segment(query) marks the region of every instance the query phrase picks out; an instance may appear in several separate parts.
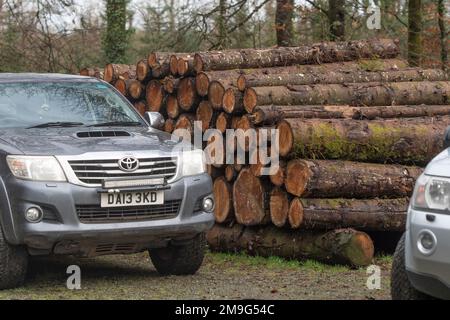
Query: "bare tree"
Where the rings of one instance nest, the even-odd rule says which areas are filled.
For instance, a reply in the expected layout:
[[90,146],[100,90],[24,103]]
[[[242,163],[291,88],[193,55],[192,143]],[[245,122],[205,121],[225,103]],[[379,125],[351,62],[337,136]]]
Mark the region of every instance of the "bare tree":
[[294,0],[276,0],[276,8],[275,23],[277,39],[277,46],[291,46],[293,43],[293,18]]
[[343,40],[345,36],[345,0],[328,0],[329,6],[327,13],[329,24],[329,34],[330,40]]
[[446,21],[446,10],[444,2],[444,0],[438,0],[438,21],[440,33],[441,55],[442,68],[444,69],[448,69],[448,51],[447,46],[448,34],[446,30],[445,19]]
[[408,5],[408,61],[412,66],[416,66],[420,65],[422,52],[422,0],[409,0]]

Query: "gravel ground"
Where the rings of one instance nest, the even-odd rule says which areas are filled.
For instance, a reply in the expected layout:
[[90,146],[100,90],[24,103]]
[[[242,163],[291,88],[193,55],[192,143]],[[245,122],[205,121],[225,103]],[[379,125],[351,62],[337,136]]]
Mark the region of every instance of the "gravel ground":
[[[369,290],[366,286],[367,276],[366,269],[352,269],[341,266],[329,266],[311,261],[302,262],[288,261],[277,258],[265,258],[215,253],[208,253],[202,267],[195,276],[174,276],[162,277],[158,275],[145,253],[125,256],[109,256],[78,260],[70,257],[33,259],[30,266],[31,273],[24,287],[12,290],[0,291],[0,299],[390,299],[389,288],[389,275],[391,258],[387,256],[377,258],[375,262],[381,269],[381,290]],[[82,276],[80,290],[67,290],[66,285],[66,267],[73,264],[80,265]]]

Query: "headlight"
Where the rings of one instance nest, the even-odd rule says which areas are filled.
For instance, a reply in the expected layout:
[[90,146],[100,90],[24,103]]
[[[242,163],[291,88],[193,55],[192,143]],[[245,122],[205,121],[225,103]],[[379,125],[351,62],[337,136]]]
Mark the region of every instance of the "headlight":
[[432,177],[424,175],[421,175],[418,180],[417,180],[413,197],[413,206],[417,208],[440,210],[446,210],[450,209],[450,179],[437,177]]
[[66,181],[66,178],[62,169],[58,161],[54,157],[48,156],[7,156],[6,160],[11,171],[14,176],[18,178],[31,180],[48,181]]
[[182,164],[182,176],[188,176],[200,174],[206,172],[206,166],[204,154],[202,150],[195,149],[197,150],[183,151],[181,156]]

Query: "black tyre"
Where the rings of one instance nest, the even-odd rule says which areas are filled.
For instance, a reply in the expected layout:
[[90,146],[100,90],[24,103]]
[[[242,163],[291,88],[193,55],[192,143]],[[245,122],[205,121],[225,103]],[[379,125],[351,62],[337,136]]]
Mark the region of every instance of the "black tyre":
[[28,261],[28,254],[24,248],[19,246],[14,246],[7,243],[0,225],[0,290],[5,289],[14,288],[22,285],[25,279],[27,271]]
[[201,233],[191,240],[190,240],[182,245],[170,245],[167,247],[158,249],[154,249],[149,251],[151,259],[157,271],[162,275],[188,275],[195,274],[202,264],[206,247],[205,234]]
[[393,259],[391,274],[391,295],[393,300],[426,300],[431,299],[431,297],[415,289],[410,282],[407,276],[405,265],[405,235],[404,233],[397,245]]

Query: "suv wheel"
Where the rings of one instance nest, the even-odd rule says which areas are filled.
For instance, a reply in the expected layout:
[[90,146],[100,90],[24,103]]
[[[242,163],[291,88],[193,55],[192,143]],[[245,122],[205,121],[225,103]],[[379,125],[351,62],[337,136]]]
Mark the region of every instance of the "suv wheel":
[[205,233],[201,233],[191,240],[182,245],[170,245],[164,248],[154,249],[149,251],[151,259],[158,273],[165,275],[188,275],[195,274],[202,264],[206,247]]
[[2,229],[0,225],[0,289],[14,288],[22,285],[25,279],[26,274],[27,270],[28,260],[28,255],[25,248],[19,246],[15,246],[8,244],[3,234]]
[[404,233],[397,245],[393,259],[391,274],[391,293],[392,299],[397,300],[424,300],[431,299],[431,297],[415,289],[410,282],[407,276],[405,265],[405,235]]

